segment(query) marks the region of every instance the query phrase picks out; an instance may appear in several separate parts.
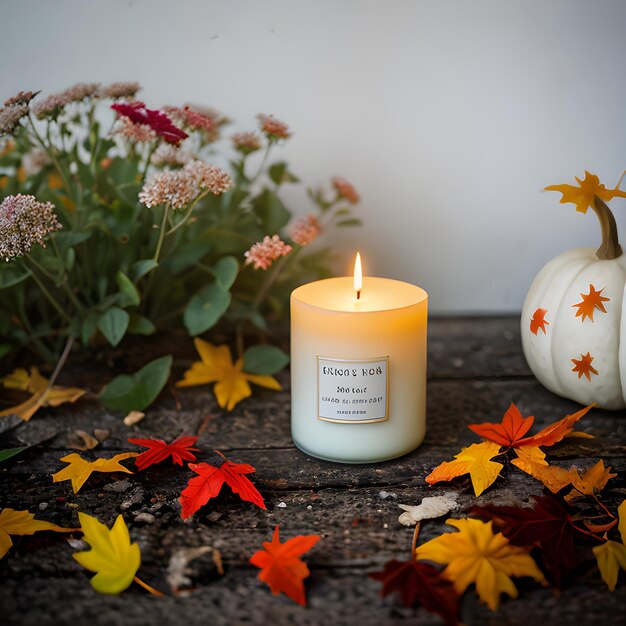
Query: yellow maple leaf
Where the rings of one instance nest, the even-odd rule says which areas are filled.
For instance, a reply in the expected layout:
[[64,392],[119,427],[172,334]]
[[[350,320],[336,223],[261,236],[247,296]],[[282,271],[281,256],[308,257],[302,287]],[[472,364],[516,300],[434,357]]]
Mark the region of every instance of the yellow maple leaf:
[[91,546],[91,550],[74,553],[73,558],[89,571],[96,572],[95,576],[91,578],[91,585],[98,592],[108,594],[118,594],[125,590],[133,581],[141,563],[141,554],[138,544],[131,544],[129,533],[122,516],[118,515],[117,519],[110,530],[103,524],[96,519],[84,513],[78,513],[85,540]]
[[510,544],[507,538],[500,532],[494,534],[491,521],[485,523],[480,520],[467,518],[458,520],[450,519],[445,523],[458,529],[459,532],[445,533],[416,548],[416,558],[447,565],[441,574],[453,582],[458,595],[462,595],[470,584],[475,583],[477,593],[482,601],[491,609],[495,611],[498,607],[501,593],[505,593],[514,599],[519,594],[510,577],[528,576],[543,584],[548,584],[543,575],[526,549]]
[[72,453],[63,457],[59,460],[69,464],[69,465],[56,473],[52,475],[53,482],[71,481],[73,492],[77,493],[93,472],[123,472],[131,474],[134,473],[119,463],[121,460],[138,456],[137,452],[128,452],[115,455],[115,456],[109,459],[99,458],[92,462],[86,460],[76,453]]
[[510,462],[520,469],[543,483],[552,493],[556,493],[569,484],[570,484],[570,477],[569,470],[559,467],[549,465],[545,459],[545,455],[538,446],[526,446],[514,449],[517,457]]
[[478,444],[473,444],[463,450],[455,456],[455,460],[441,463],[425,479],[428,484],[451,480],[456,477],[469,473],[476,497],[478,496],[496,480],[503,465],[490,460],[500,453],[501,445],[490,441],[485,441]]
[[592,549],[595,557],[603,580],[612,593],[615,589],[620,568],[626,571],[626,499],[618,508],[619,524],[618,526],[622,541],[622,544],[616,541],[608,540],[600,546],[596,546]]
[[10,535],[31,535],[38,531],[68,532],[72,532],[76,530],[71,528],[64,528],[52,523],[35,519],[34,515],[26,510],[17,511],[11,508],[4,508],[0,513],[0,559],[4,557],[7,552],[13,544]]
[[585,171],[585,178],[582,180],[575,176],[578,186],[566,184],[549,186],[544,189],[561,192],[562,196],[560,203],[574,203],[578,212],[586,213],[589,207],[593,206],[595,195],[605,202],[617,197],[626,197],[626,193],[618,188],[610,189],[606,189],[605,185],[600,183],[598,176]]
[[50,380],[41,375],[37,367],[32,367],[29,374],[25,369],[19,368],[3,378],[0,381],[5,388],[28,392],[32,395],[25,401],[18,405],[0,411],[0,417],[15,414],[25,421],[29,421],[39,408],[50,406],[54,407],[69,402],[73,403],[85,394],[86,390],[75,387],[50,386]]
[[586,495],[594,496],[604,488],[609,480],[618,475],[611,472],[611,467],[605,467],[603,460],[600,460],[581,475],[576,467],[569,469],[569,480],[574,488],[565,496],[565,500],[569,502],[574,499]]
[[194,363],[184,374],[184,378],[175,384],[179,387],[186,387],[207,384],[216,382],[214,390],[219,406],[230,411],[242,400],[250,396],[252,392],[249,383],[275,390],[281,390],[281,386],[276,379],[271,376],[250,374],[243,371],[243,357],[233,363],[229,348],[225,345],[215,346],[199,338],[194,338],[194,344],[202,360]]

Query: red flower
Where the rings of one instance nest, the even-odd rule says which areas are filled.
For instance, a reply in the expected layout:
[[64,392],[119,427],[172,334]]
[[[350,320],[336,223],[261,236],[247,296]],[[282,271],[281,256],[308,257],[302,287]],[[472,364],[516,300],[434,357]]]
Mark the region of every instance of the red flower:
[[171,119],[161,111],[157,110],[148,109],[144,103],[139,101],[122,103],[116,103],[110,106],[118,114],[126,117],[136,124],[142,124],[150,127],[168,143],[177,144],[189,136],[186,133],[172,123]]

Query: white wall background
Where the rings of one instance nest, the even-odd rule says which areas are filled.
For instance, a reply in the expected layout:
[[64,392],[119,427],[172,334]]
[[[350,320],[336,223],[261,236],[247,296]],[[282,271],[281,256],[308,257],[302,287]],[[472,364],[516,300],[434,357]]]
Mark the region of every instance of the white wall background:
[[[447,0],[269,0],[0,0],[0,96],[4,99],[20,89],[58,90],[78,81],[138,80],[144,85],[143,98],[151,106],[188,101],[213,105],[236,120],[239,129],[253,128],[257,112],[271,113],[289,123],[296,134],[282,152],[306,184],[319,185],[337,173],[353,181],[363,196],[364,228],[343,230],[331,238],[347,270],[357,246],[364,255],[367,272],[412,281],[429,290],[432,312],[486,312],[519,310],[532,277],[547,260],[570,247],[599,245],[599,228],[591,211],[585,217],[569,205],[558,205],[559,195],[540,191],[547,184],[568,182],[588,168],[612,186],[626,166],[626,36],[626,1],[475,0],[471,2]],[[612,202],[626,244],[626,200]],[[304,195],[293,191],[287,199],[302,214],[310,208]]]

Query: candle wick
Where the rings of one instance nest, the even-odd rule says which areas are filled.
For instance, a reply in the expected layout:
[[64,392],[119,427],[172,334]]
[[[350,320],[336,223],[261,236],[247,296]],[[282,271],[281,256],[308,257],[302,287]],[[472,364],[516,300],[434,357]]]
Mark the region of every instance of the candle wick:
[[361,290],[357,290],[357,300],[361,299],[360,298],[361,292]]

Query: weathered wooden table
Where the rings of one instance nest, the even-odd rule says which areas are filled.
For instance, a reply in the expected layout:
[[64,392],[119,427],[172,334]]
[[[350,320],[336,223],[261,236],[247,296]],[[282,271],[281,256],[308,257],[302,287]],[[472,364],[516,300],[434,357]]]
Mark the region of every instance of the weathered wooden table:
[[[380,585],[366,576],[392,558],[408,559],[413,531],[398,524],[399,503],[415,504],[436,490],[425,485],[424,478],[434,466],[477,439],[465,426],[473,421],[498,421],[512,399],[541,426],[574,411],[577,406],[548,392],[531,376],[522,355],[517,318],[431,319],[429,339],[428,434],[422,448],[403,458],[377,465],[349,466],[311,459],[293,447],[289,427],[289,377],[283,376],[284,392],[258,391],[229,414],[219,410],[209,388],[189,389],[175,395],[166,392],[138,426],[127,428],[120,418],[90,402],[41,412],[29,423],[3,435],[33,442],[61,431],[111,429],[111,436],[89,457],[133,449],[125,440],[130,436],[170,438],[181,433],[201,433],[198,445],[205,450],[219,449],[233,459],[256,466],[255,483],[267,500],[267,512],[237,500],[227,489],[188,523],[182,523],[177,498],[190,473],[165,463],[138,474],[94,474],[78,495],[73,495],[69,483],[52,484],[50,474],[64,466],[57,459],[67,453],[63,434],[0,466],[1,505],[36,512],[40,517],[67,526],[77,526],[77,510],[88,512],[109,525],[121,511],[142,551],[141,578],[166,591],[166,573],[172,557],[197,546],[212,546],[221,552],[226,574],[219,576],[209,553],[189,563],[190,594],[155,598],[134,584],[117,598],[97,594],[88,583],[89,574],[72,559],[72,547],[51,532],[14,540],[16,545],[0,563],[0,624],[7,625],[147,624],[197,625],[278,624],[438,624],[441,620],[421,609],[404,609],[396,597],[379,598]],[[561,594],[518,579],[519,600],[504,599],[498,612],[493,614],[469,592],[462,601],[461,618],[465,624],[570,624],[579,626],[622,619],[626,613],[626,585],[623,572],[616,592],[608,592],[591,562]],[[284,539],[297,534],[318,534],[324,537],[306,557],[313,574],[307,581],[308,608],[302,608],[284,596],[274,598],[247,561],[279,524]],[[555,451],[558,463],[588,465],[600,456],[619,473],[606,490],[605,502],[620,502],[626,495],[626,416],[594,410],[580,424],[597,438],[560,445]],[[478,502],[510,502],[542,492],[539,483],[519,472],[512,472],[481,497]],[[424,524],[421,541],[445,531],[443,521]],[[474,501],[466,485],[459,484],[464,504]],[[78,383],[68,374],[65,383]]]

